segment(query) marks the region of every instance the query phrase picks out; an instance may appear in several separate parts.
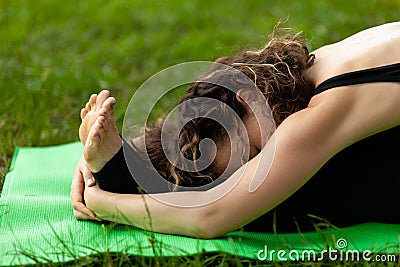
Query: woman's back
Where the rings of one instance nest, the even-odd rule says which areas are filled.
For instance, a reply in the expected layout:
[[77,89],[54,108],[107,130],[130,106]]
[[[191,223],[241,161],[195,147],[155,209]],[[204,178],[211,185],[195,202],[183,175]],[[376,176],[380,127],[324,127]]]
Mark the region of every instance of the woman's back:
[[[400,63],[400,54],[398,50],[400,46],[400,23],[396,22],[368,29],[345,39],[341,41],[321,48],[315,51],[315,64],[305,71],[304,76],[313,84],[316,89],[322,83],[327,80],[345,74],[358,71],[368,70],[379,67],[392,65],[396,63]],[[395,82],[391,81],[367,82],[369,83],[359,82],[352,85],[342,86],[338,86],[314,95],[310,101],[308,107],[312,108],[322,104],[329,105],[330,112],[334,113],[346,110],[347,121],[349,121],[347,125],[341,125],[346,131],[351,132],[353,122],[363,120],[367,121],[363,127],[359,127],[354,130],[360,133],[356,141],[362,138],[387,129],[397,125],[400,118],[400,112],[397,112],[400,101],[400,82]],[[334,121],[337,116],[330,114],[330,119]],[[357,135],[357,133],[351,133],[351,135]],[[370,74],[365,73],[366,77]],[[345,146],[350,145],[346,142]]]
[[[305,73],[319,91],[321,83],[327,87],[320,93],[316,93],[310,102],[309,109],[328,102],[332,104],[332,113],[349,112],[352,121],[364,121],[366,128],[375,125],[370,133],[366,131],[363,136],[359,135],[355,143],[336,154],[301,188],[293,195],[273,210],[248,225],[245,229],[261,231],[272,230],[274,215],[278,231],[298,231],[294,218],[296,219],[301,231],[314,230],[314,225],[309,223],[310,219],[306,214],[311,214],[327,220],[338,226],[343,226],[366,222],[400,222],[400,214],[384,207],[396,206],[398,201],[398,188],[400,188],[400,173],[397,166],[400,161],[400,126],[396,123],[400,110],[396,105],[400,107],[400,64],[394,65],[392,69],[394,73],[391,80],[396,82],[373,82],[363,83],[366,74],[370,80],[378,79],[385,81],[379,74],[371,78],[374,71],[367,73],[362,70],[400,63],[400,53],[394,51],[400,46],[400,23],[392,23],[367,30],[334,44],[322,48],[315,51],[315,64]],[[336,86],[334,84],[347,83],[343,79],[351,80],[355,76],[346,74],[360,70],[357,76],[357,81],[354,85]],[[377,128],[378,120],[385,121]],[[376,133],[378,128],[383,132]],[[328,78],[333,81],[327,83]],[[389,110],[393,115],[388,114]],[[390,118],[386,120],[385,116]]]

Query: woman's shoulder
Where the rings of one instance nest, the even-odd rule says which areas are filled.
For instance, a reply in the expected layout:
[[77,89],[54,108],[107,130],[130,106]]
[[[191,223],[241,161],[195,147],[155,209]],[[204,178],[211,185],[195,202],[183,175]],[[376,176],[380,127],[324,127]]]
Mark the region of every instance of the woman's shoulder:
[[394,22],[370,28],[357,33],[338,42],[324,46],[312,52],[315,56],[315,64],[305,72],[306,77],[316,86],[328,79],[338,75],[350,72],[382,66],[400,62],[400,55],[399,51],[400,43],[400,22]]

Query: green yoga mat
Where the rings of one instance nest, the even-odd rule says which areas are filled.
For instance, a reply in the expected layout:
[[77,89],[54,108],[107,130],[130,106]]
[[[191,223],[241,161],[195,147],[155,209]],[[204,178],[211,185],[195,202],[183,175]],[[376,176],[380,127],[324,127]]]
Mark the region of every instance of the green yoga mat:
[[[254,259],[259,257],[263,260],[283,260],[279,257],[292,259],[308,251],[319,253],[328,248],[336,249],[340,251],[352,250],[363,251],[370,250],[375,253],[400,255],[400,225],[369,223],[341,229],[333,229],[309,233],[295,234],[256,233],[237,231],[215,240],[205,240],[147,232],[130,226],[105,224],[88,221],[76,221],[73,216],[69,196],[70,183],[74,168],[82,152],[82,146],[79,142],[64,145],[40,148],[17,148],[15,152],[10,170],[6,177],[2,194],[0,198],[0,265],[11,265],[35,263],[34,259],[43,261],[60,262],[71,260],[84,256],[108,251],[147,256],[180,256],[194,254],[200,252],[224,252]],[[270,254],[272,250],[286,250],[285,254]]]

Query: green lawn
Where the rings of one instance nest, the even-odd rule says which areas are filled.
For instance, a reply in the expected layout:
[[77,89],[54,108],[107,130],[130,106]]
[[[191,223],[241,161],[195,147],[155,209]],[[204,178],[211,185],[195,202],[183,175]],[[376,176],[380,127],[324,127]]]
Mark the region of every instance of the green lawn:
[[315,1],[238,1],[138,1],[101,1],[93,0],[75,1],[47,0],[0,0],[0,88],[1,92],[0,113],[0,191],[14,150],[16,146],[38,146],[59,144],[78,140],[79,112],[91,93],[108,88],[117,99],[117,124],[121,126],[125,109],[136,88],[151,75],[170,65],[195,60],[213,60],[222,55],[233,55],[242,49],[257,48],[263,45],[272,27],[281,19],[289,18],[284,25],[303,32],[311,41],[310,50],[338,40],[362,29],[387,22],[398,20],[400,7],[399,0]]

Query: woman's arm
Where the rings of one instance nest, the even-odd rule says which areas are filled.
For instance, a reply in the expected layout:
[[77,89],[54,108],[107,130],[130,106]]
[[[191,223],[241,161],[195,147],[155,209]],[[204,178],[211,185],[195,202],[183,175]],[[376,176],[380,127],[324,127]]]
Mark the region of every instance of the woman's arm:
[[[185,208],[166,205],[148,195],[130,195],[112,194],[101,190],[97,187],[86,188],[85,197],[88,207],[94,211],[101,218],[159,232],[192,236],[204,238],[211,238],[225,234],[242,226],[273,208],[294,192],[312,176],[313,172],[327,160],[332,153],[333,149],[321,145],[322,139],[318,143],[315,133],[312,139],[313,132],[317,132],[317,129],[307,129],[307,122],[313,114],[312,110],[307,110],[288,120],[276,130],[276,152],[269,174],[267,166],[260,164],[260,160],[271,160],[274,143],[270,141],[260,154],[233,174],[227,181],[216,187],[205,192],[184,192],[163,194],[183,201],[201,197],[205,201],[213,199],[216,193],[223,191],[229,191],[233,185],[233,181],[238,180],[244,171],[243,175],[237,185],[225,196],[207,205],[193,208]],[[266,178],[262,185],[254,193],[249,193],[250,183],[254,175]],[[295,123],[300,115],[304,124],[300,131]],[[329,132],[328,128],[325,135],[321,133],[325,138]]]
[[[357,93],[347,92],[343,93],[339,90],[337,94],[321,101],[316,101],[307,108],[288,117],[277,129],[275,134],[276,142],[275,154],[272,160],[274,144],[270,141],[259,155],[238,170],[225,182],[206,192],[184,192],[160,194],[156,195],[181,201],[199,198],[205,201],[213,199],[216,193],[233,189],[223,197],[206,205],[194,208],[185,208],[166,205],[149,195],[123,195],[107,193],[95,187],[85,189],[87,205],[101,218],[159,232],[207,238],[217,237],[243,226],[276,206],[296,191],[331,157],[345,147],[350,145],[362,137],[370,135],[385,128],[399,124],[400,116],[397,104],[387,105],[383,108],[377,105],[373,106],[374,98],[369,94],[368,98],[373,100],[360,99]],[[265,177],[264,181],[256,191],[251,193],[248,190],[253,177],[261,178]],[[265,162],[273,160],[270,170]],[[233,187],[234,181],[240,181]]]

